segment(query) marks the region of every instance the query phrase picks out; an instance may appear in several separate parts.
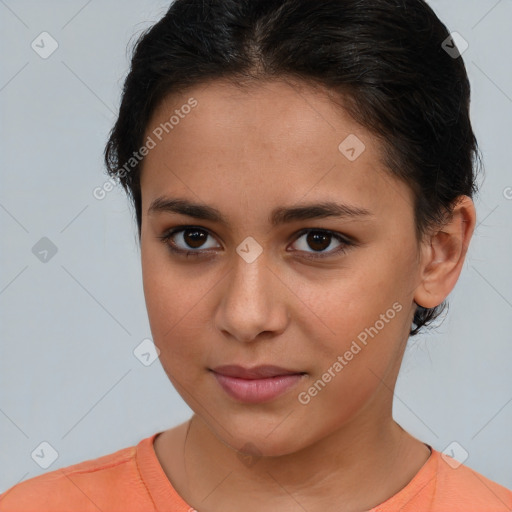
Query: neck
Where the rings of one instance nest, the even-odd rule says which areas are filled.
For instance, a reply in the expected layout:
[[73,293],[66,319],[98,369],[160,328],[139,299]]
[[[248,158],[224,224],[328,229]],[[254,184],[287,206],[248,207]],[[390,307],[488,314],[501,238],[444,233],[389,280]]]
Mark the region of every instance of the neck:
[[178,492],[200,511],[227,510],[226,503],[234,509],[262,510],[264,503],[280,510],[297,510],[298,503],[305,509],[339,510],[339,505],[343,503],[343,510],[357,512],[365,511],[383,502],[405,486],[427,460],[430,453],[426,446],[408,434],[388,415],[378,421],[374,418],[361,417],[314,444],[294,453],[275,457],[243,456],[218,439],[200,417],[194,415],[183,431],[182,442],[183,464]]

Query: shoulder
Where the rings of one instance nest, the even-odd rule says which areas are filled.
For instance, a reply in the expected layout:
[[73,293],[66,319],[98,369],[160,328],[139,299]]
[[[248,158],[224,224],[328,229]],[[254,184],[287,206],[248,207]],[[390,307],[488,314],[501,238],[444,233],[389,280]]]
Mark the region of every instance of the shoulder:
[[454,459],[436,451],[434,454],[438,462],[438,468],[436,482],[435,500],[444,506],[453,504],[455,511],[457,507],[465,506],[467,511],[512,511],[512,491],[493,481],[467,466],[459,463]]
[[374,508],[372,512],[426,512],[512,512],[512,491],[480,474],[476,471],[466,466],[430,447],[432,452],[430,457],[413,479],[400,491],[385,502]]
[[0,495],[0,511],[5,512],[43,512],[47,511],[58,512],[73,509],[83,511],[111,510],[114,504],[116,510],[127,494],[127,488],[132,493],[137,492],[137,486],[145,493],[144,485],[139,475],[135,458],[138,446],[132,446],[98,458],[85,461],[49,472],[32,478],[15,485]]

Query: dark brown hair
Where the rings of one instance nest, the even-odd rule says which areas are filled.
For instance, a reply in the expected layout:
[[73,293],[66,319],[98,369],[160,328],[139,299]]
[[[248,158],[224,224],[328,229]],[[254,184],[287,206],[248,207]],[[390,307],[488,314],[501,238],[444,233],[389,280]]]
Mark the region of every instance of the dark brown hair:
[[[469,115],[470,85],[462,58],[446,51],[443,47],[451,34],[424,0],[175,0],[163,18],[141,35],[134,48],[130,70],[124,84],[119,114],[105,149],[105,162],[110,175],[118,179],[133,201],[140,238],[141,218],[140,162],[128,172],[120,172],[122,167],[143,144],[148,122],[159,103],[168,95],[214,79],[225,78],[239,84],[288,76],[327,87],[334,92],[354,119],[381,139],[389,172],[409,185],[414,195],[414,214],[418,240],[433,226],[442,224],[454,206],[454,200],[461,195],[473,196],[477,191],[476,170],[479,154]],[[415,336],[423,326],[432,322],[446,306],[445,302],[435,308],[427,309],[418,305],[410,334]]]

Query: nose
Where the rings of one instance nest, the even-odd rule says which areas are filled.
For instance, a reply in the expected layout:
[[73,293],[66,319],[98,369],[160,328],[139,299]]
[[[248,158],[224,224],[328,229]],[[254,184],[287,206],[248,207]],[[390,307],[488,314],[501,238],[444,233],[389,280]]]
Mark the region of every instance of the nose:
[[234,258],[235,262],[233,267],[224,280],[225,285],[220,292],[221,296],[215,315],[216,328],[220,330],[223,334],[241,342],[251,342],[260,339],[278,336],[286,329],[289,319],[286,301],[282,299],[286,288],[272,269],[268,265],[263,253],[254,261],[249,263],[236,254]]

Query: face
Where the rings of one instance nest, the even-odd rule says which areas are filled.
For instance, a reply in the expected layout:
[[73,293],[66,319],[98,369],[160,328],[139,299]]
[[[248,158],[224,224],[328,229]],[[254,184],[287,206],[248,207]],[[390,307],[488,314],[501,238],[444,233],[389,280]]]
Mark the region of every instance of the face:
[[[296,82],[283,80],[263,83],[245,91],[220,80],[166,98],[149,122],[146,135],[156,143],[146,156],[141,176],[142,204],[141,251],[144,291],[152,333],[164,369],[184,400],[222,442],[237,449],[250,445],[266,456],[294,453],[346,428],[358,420],[378,422],[391,415],[392,392],[413,316],[414,292],[419,276],[419,250],[415,236],[412,193],[407,185],[390,176],[382,164],[379,142],[331,101],[326,91]],[[264,376],[219,368],[231,364],[250,369],[264,365],[279,367]]]

